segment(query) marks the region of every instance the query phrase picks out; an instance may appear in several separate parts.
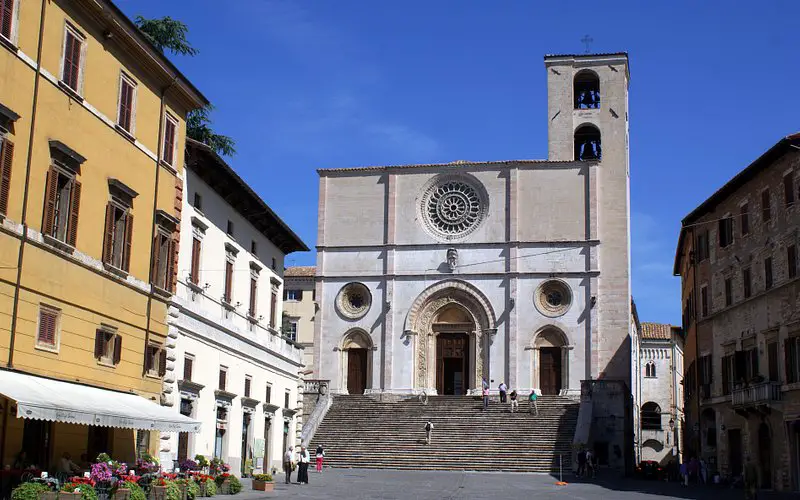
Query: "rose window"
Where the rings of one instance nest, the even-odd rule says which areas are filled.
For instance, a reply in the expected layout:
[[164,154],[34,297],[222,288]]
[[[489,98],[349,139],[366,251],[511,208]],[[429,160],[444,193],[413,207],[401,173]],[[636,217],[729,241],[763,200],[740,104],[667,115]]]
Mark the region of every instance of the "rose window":
[[485,212],[484,194],[470,182],[459,177],[438,182],[428,188],[423,197],[421,209],[427,227],[437,235],[448,239],[465,235],[471,232],[481,221]]
[[550,317],[556,317],[561,316],[569,310],[572,300],[572,294],[568,284],[561,280],[554,279],[546,281],[539,285],[534,294],[534,304],[539,312],[544,315]]
[[369,290],[365,284],[353,282],[346,285],[339,292],[336,299],[336,306],[340,314],[350,319],[357,319],[363,317],[369,309],[371,304],[371,295]]

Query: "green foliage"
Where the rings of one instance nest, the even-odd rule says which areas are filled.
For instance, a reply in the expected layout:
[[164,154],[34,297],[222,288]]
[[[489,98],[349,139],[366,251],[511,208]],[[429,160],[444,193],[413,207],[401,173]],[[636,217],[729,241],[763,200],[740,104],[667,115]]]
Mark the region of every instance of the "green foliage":
[[112,461],[111,456],[106,453],[100,453],[97,458],[96,461],[98,463],[107,463]]
[[168,16],[158,19],[146,19],[141,16],[136,16],[135,23],[140,30],[162,53],[166,49],[176,54],[192,56],[197,54],[198,50],[191,46],[187,39],[188,27],[180,21],[172,19]]
[[266,474],[257,474],[253,476],[253,480],[269,482],[273,482],[273,476],[270,474],[264,473]]
[[166,481],[166,488],[167,488],[165,496],[166,500],[181,500],[181,494],[179,486],[173,481]]
[[235,142],[231,137],[217,134],[211,128],[210,112],[214,109],[209,103],[206,107],[190,111],[187,115],[186,124],[188,137],[207,145],[218,154],[224,156],[232,156],[236,155]]
[[137,484],[130,481],[126,481],[119,487],[130,490],[130,500],[146,500],[146,496],[143,489]]
[[61,491],[68,492],[81,492],[81,500],[99,500],[95,489],[91,485],[83,483],[68,483],[61,487]]
[[13,490],[11,496],[11,500],[38,500],[40,493],[46,492],[50,490],[48,486],[41,483],[29,482],[27,483],[23,483]]
[[208,467],[210,464],[208,460],[204,455],[198,454],[195,457],[195,462],[201,467]]
[[232,475],[228,478],[230,483],[229,488],[229,493],[232,495],[238,494],[242,490],[242,486],[241,482],[238,477]]
[[209,478],[204,481],[205,489],[205,497],[210,497],[215,496],[217,491],[217,487],[215,482],[214,480]]

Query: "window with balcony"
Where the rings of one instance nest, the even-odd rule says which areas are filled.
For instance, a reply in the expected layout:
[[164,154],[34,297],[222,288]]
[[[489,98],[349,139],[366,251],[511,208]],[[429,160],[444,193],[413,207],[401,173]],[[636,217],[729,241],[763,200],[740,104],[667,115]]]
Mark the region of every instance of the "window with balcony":
[[744,350],[736,351],[734,355],[734,384],[744,384],[750,381],[759,374],[758,352],[756,348],[751,348]]
[[643,430],[662,430],[662,418],[660,406],[654,402],[647,402],[642,406],[640,422]]
[[193,236],[192,246],[190,274],[189,279],[192,284],[199,285],[200,279],[200,268],[202,245],[202,239]]
[[286,330],[284,333],[285,337],[296,343],[297,339],[297,320],[290,320],[286,322]]

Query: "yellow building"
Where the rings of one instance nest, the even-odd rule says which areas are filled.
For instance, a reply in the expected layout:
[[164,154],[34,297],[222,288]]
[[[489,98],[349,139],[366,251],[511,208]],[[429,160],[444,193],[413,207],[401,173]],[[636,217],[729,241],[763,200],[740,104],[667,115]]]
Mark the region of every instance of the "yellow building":
[[111,2],[104,0],[0,0],[0,237],[0,466],[12,465],[21,449],[27,452],[26,463],[53,471],[64,451],[71,454],[74,461],[106,451],[121,460],[133,461],[137,453],[158,453],[158,431],[185,429],[191,423],[159,405],[163,376],[172,361],[167,358],[167,303],[174,287],[178,222],[180,217],[186,113],[208,103],[201,93],[163,56]]

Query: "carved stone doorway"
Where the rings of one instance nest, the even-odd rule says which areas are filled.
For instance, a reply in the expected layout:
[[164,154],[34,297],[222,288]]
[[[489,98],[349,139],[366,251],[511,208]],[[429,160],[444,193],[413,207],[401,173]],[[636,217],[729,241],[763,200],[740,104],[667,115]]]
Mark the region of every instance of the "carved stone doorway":
[[467,394],[469,373],[469,335],[462,333],[442,333],[437,336],[437,381],[436,386],[438,394],[455,395],[462,395]]
[[540,362],[540,387],[543,395],[559,395],[562,388],[562,368],[561,363],[562,361],[561,348],[555,347],[542,347],[539,352]]
[[346,388],[348,394],[364,394],[366,390],[371,388],[372,374],[372,354],[375,349],[371,337],[366,331],[359,329],[353,329],[344,335],[340,348],[341,354],[341,387]]
[[569,343],[567,337],[562,330],[554,326],[548,326],[535,333],[532,344],[532,371],[533,387],[538,388],[542,395],[564,395],[569,389],[569,354],[572,347]]
[[366,388],[367,368],[367,349],[359,348],[355,348],[347,350],[348,358],[347,387],[349,394],[363,394]]

